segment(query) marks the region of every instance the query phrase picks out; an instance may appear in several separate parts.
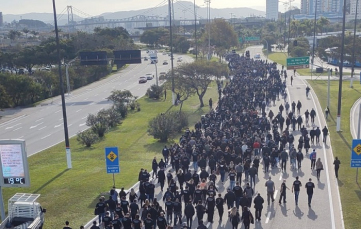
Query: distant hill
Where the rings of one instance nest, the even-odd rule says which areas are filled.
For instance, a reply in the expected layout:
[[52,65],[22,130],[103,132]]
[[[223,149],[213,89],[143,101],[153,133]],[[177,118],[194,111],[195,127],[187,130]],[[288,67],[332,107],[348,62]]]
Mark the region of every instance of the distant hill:
[[[105,19],[120,19],[127,18],[139,15],[151,16],[155,16],[168,17],[168,5],[158,7],[154,8],[150,8],[139,10],[127,11],[109,12],[101,14]],[[234,18],[242,18],[252,16],[265,16],[265,12],[260,10],[253,9],[251,8],[242,7],[238,8],[225,8],[221,9],[211,8],[211,18],[222,18],[229,19],[232,13]],[[22,19],[29,19],[43,21],[43,22],[53,24],[53,13],[28,13],[26,14],[15,15],[13,14],[4,14],[3,17],[5,22],[11,22],[15,20],[18,21]],[[192,2],[183,1],[179,1],[174,4],[174,15],[175,19],[184,19],[182,18],[190,19],[194,19],[194,6]],[[198,18],[205,19],[207,16],[207,12],[206,7],[197,7],[197,12]],[[67,14],[63,14],[58,16],[58,24],[63,25],[67,23]],[[74,14],[74,20],[78,21],[85,19]],[[82,11],[86,12],[86,8]]]

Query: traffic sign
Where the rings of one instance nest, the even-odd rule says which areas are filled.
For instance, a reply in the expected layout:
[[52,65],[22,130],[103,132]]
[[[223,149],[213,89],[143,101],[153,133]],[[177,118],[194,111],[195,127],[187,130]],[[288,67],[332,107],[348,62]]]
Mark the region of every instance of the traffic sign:
[[108,174],[111,173],[118,173],[120,172],[119,159],[118,148],[116,147],[106,147],[105,149],[105,153],[106,169]]
[[[241,44],[243,42],[243,38],[241,37],[239,37],[238,40]],[[360,74],[361,74],[361,73],[360,72]]]
[[352,168],[356,168],[361,167],[361,139],[353,139],[352,144],[351,161],[351,166]]
[[309,68],[309,59],[311,59],[307,56],[308,57],[303,57],[287,58],[287,70],[299,69],[308,68]]
[[260,37],[245,37],[245,41],[259,41],[260,39]]

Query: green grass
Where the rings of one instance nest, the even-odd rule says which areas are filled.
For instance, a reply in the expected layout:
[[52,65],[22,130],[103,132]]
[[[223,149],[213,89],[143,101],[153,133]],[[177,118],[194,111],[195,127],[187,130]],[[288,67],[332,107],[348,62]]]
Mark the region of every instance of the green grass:
[[[278,63],[286,67],[286,58],[288,57],[287,53],[275,52],[271,53],[269,53],[268,58],[273,61]],[[311,74],[311,70],[309,69],[297,69],[297,72],[302,76],[310,76]],[[323,73],[317,73],[313,72],[313,75],[316,76],[327,76],[328,74],[328,73],[324,71]],[[344,75],[351,75],[351,73],[349,72],[344,72]]]
[[[354,84],[354,88],[349,88],[348,83],[343,84],[341,126],[342,132],[336,132],[336,114],[337,108],[338,86],[338,82],[331,82],[330,90],[331,100],[330,108],[331,114],[327,122],[330,133],[332,148],[334,156],[338,156],[342,164],[341,164],[339,172],[339,189],[341,198],[345,228],[360,228],[359,214],[361,195],[361,187],[355,183],[355,179],[356,169],[350,168],[350,157],[352,137],[350,130],[350,109],[356,100],[361,97],[361,88],[360,84]],[[317,95],[323,110],[325,109],[327,102],[327,81],[314,81],[308,80],[308,81]]]
[[[116,184],[117,188],[123,187],[128,188],[137,182],[138,173],[141,167],[151,170],[151,162],[154,156],[160,157],[161,150],[164,145],[147,134],[146,130],[150,119],[160,113],[169,110],[179,110],[179,107],[171,107],[171,94],[169,90],[167,100],[156,101],[145,98],[138,99],[141,106],[141,111],[129,114],[122,124],[110,132],[106,134],[104,139],[90,148],[86,148],[78,144],[75,138],[70,139],[73,168],[69,170],[67,168],[64,143],[59,144],[44,151],[30,157],[29,162],[31,182],[31,188],[4,188],[4,198],[6,205],[8,199],[15,193],[20,192],[41,194],[39,201],[43,207],[47,208],[45,229],[52,228],[60,228],[66,220],[70,221],[73,228],[77,228],[88,221],[93,215],[95,205],[99,197],[109,191],[113,184],[112,175],[106,174],[105,168],[104,147],[119,146],[121,173],[115,175]],[[200,115],[209,111],[209,107],[199,108],[199,101],[197,96],[193,96],[185,102],[182,110],[188,113],[190,126],[200,119]],[[210,97],[216,102],[218,96],[217,87],[215,83],[210,86],[204,98],[205,105]],[[177,143],[178,136],[173,140]]]

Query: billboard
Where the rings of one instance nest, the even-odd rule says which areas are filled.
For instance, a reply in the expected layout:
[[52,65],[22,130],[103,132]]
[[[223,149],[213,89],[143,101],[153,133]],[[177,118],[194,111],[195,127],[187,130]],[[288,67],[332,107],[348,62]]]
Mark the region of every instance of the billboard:
[[30,179],[27,158],[26,150],[25,145],[25,140],[0,140],[0,187],[26,187],[30,186]]
[[141,63],[141,51],[139,50],[121,50],[117,51],[113,51],[114,57],[114,64],[120,65],[129,64],[137,64]]
[[106,51],[98,51],[94,52],[80,52],[80,61],[81,65],[106,65],[108,64],[107,53]]

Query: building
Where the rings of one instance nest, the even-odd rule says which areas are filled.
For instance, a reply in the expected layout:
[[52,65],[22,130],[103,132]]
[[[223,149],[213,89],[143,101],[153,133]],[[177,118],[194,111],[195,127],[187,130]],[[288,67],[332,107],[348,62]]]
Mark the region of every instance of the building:
[[308,0],[301,0],[301,14],[308,14]]
[[358,1],[357,12],[357,19],[361,19],[361,1],[359,0],[350,0],[350,12],[347,18],[349,20],[353,20],[355,19],[356,9],[356,4]]
[[273,20],[277,20],[278,18],[278,0],[266,0],[266,19]]
[[1,11],[0,13],[0,27],[4,26],[3,25],[3,15]]

